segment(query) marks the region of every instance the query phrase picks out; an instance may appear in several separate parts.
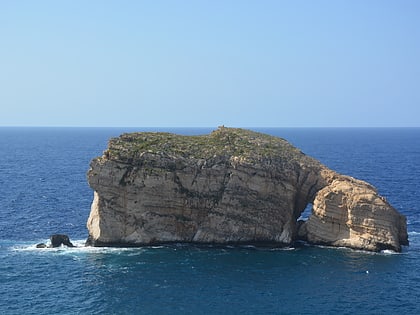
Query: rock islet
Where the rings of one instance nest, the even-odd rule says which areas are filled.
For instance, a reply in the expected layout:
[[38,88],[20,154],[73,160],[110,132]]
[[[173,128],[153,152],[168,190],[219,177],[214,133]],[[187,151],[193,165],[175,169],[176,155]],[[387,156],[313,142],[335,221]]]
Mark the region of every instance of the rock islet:
[[[310,243],[346,247],[376,251],[384,249],[401,250],[401,246],[408,243],[405,217],[396,211],[370,184],[332,171],[318,161],[306,155],[283,139],[245,129],[220,127],[209,135],[187,136],[165,133],[130,133],[111,139],[103,156],[93,159],[88,174],[88,181],[95,193],[88,222],[89,237],[87,243],[94,246],[141,246],[161,243],[188,242],[203,244],[224,244],[265,243],[288,246],[301,239]],[[306,222],[296,222],[308,204],[313,204],[312,214]]]

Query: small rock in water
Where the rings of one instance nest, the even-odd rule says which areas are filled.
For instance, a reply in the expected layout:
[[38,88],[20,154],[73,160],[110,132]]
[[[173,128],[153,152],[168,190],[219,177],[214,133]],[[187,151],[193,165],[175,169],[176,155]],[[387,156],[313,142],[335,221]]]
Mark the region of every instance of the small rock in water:
[[68,247],[75,247],[71,242],[68,236],[64,234],[54,234],[50,236],[50,239],[51,243],[49,246],[44,243],[40,243],[36,245],[36,248],[52,248],[59,247],[62,245],[64,245]]
[[52,247],[60,247],[61,245],[65,245],[69,247],[74,247],[74,246],[71,242],[68,236],[64,234],[54,234],[50,236],[51,246]]

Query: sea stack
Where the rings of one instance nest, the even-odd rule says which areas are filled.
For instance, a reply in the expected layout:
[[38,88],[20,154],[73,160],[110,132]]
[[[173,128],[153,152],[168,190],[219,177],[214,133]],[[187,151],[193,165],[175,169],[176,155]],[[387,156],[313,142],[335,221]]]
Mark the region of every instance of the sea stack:
[[[402,245],[408,245],[406,218],[398,212],[368,183],[334,172],[315,159],[306,155],[285,140],[277,137],[242,129],[220,127],[208,135],[192,136],[147,132],[124,134],[111,140],[103,156],[93,159],[88,172],[88,181],[95,194],[87,226],[89,231],[88,246],[140,246],[176,242],[187,242],[203,244],[263,244],[273,246],[289,246],[299,240],[314,244],[337,246],[373,251],[388,249],[400,252]],[[297,221],[308,204],[313,204],[312,213],[306,222]]]

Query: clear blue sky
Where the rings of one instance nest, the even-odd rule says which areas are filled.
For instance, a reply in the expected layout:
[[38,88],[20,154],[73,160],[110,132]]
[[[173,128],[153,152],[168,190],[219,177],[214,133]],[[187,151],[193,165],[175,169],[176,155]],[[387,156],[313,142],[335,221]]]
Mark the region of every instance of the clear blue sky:
[[213,127],[218,125],[250,127],[387,126],[420,126],[420,1],[399,0],[297,1],[196,0],[192,1],[24,1],[2,0],[0,7],[0,126],[121,126],[144,127],[202,126]]

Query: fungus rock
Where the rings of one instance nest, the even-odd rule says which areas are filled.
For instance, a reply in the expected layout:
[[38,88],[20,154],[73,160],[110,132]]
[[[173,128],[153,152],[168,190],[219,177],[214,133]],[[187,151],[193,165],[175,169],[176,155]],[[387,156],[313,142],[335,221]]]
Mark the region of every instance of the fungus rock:
[[[99,246],[137,246],[173,242],[216,243],[220,244],[265,243],[281,246],[288,246],[300,239],[311,243],[341,246],[377,251],[383,249],[401,250],[401,245],[407,244],[406,219],[382,198],[371,185],[336,173],[291,145],[284,139],[242,129],[220,127],[209,135],[195,136],[184,136],[167,133],[130,133],[111,139],[103,156],[92,160],[88,174],[88,181],[95,193],[87,225],[89,232],[88,245]],[[298,225],[297,220],[309,203],[313,204],[313,213],[307,222]]]

